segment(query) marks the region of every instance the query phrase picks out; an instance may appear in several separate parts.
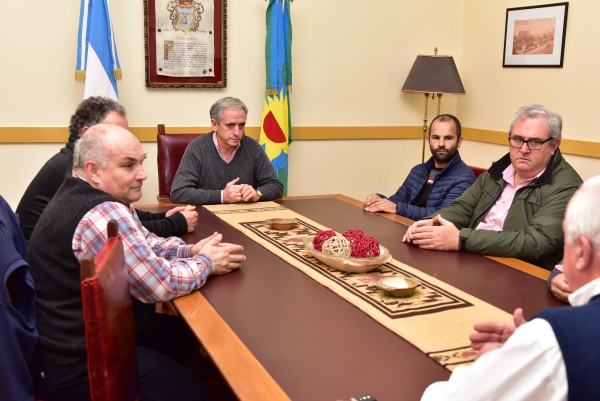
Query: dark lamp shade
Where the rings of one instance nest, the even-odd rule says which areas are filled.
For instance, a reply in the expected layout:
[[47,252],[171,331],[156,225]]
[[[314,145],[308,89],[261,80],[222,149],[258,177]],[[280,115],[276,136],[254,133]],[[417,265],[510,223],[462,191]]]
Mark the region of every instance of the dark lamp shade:
[[447,94],[464,94],[466,93],[461,80],[452,56],[418,55],[414,63],[402,88],[402,92],[440,93]]

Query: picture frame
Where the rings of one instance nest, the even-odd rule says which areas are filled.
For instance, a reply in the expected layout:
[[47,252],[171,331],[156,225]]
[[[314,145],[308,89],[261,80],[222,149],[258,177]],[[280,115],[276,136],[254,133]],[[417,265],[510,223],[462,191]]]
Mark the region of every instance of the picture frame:
[[[201,31],[213,37],[212,43],[214,47],[214,58],[208,56],[209,64],[207,68],[200,68],[201,72],[197,73],[186,72],[187,76],[174,76],[160,75],[157,65],[168,59],[166,43],[164,54],[157,54],[157,35],[161,34],[162,29],[158,27],[156,8],[158,2],[160,7],[159,11],[170,3],[182,7],[188,7],[200,4],[199,0],[144,0],[144,16],[145,66],[145,79],[146,87],[155,88],[225,88],[227,84],[227,23],[227,0],[211,0],[214,5],[214,14],[210,15],[214,24],[214,30]],[[182,36],[191,36],[190,29],[181,31]],[[177,19],[173,20],[173,13],[177,16],[176,12],[171,11],[171,20],[174,28]],[[196,25],[197,30],[201,18],[197,18]],[[199,61],[205,63],[206,57]],[[209,46],[212,41],[208,40]],[[209,76],[202,75],[207,73]],[[191,60],[196,62],[199,60]]]
[[503,67],[539,67],[562,68],[563,64],[568,8],[569,2],[559,3],[506,9]]

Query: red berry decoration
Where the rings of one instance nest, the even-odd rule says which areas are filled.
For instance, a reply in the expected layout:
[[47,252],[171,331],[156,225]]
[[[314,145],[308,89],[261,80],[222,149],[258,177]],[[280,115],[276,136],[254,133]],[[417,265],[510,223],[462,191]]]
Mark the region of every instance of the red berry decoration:
[[370,258],[375,257],[380,255],[380,250],[378,241],[374,237],[363,236],[353,240],[349,240],[351,244],[352,252],[351,256],[357,258]]
[[337,234],[332,230],[320,230],[314,238],[313,241],[313,245],[314,249],[321,252],[323,243],[330,238],[336,236]]
[[344,237],[349,240],[351,244],[352,244],[358,240],[363,237],[365,237],[365,233],[361,230],[348,230],[343,233]]

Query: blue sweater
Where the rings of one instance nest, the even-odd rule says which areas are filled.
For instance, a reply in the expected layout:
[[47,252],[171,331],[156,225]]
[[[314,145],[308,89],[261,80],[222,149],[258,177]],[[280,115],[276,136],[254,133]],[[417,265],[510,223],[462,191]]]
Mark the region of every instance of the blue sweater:
[[536,316],[549,322],[554,332],[561,350],[566,369],[568,385],[568,401],[595,401],[600,400],[600,385],[598,379],[598,375],[600,371],[600,349],[597,342],[600,337],[600,295],[595,295],[586,306],[566,307],[549,309],[541,312]]
[[434,167],[434,160],[432,156],[427,162],[418,165],[413,168],[402,185],[394,195],[388,198],[397,205],[396,210],[396,214],[415,220],[419,220],[438,211],[439,210],[450,205],[452,201],[462,195],[464,191],[474,183],[476,178],[473,172],[462,160],[458,152],[447,164],[443,170],[435,178],[428,196],[426,207],[417,207],[413,205],[417,200],[419,195],[426,185],[430,170]]

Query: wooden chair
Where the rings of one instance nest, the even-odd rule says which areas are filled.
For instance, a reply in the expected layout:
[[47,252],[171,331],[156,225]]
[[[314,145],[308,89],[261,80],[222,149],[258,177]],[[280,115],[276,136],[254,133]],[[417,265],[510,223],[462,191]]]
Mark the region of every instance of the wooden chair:
[[159,194],[157,197],[159,203],[166,203],[170,202],[171,185],[176,173],[186,148],[191,141],[202,134],[198,133],[170,134],[165,133],[165,124],[158,124],[157,144],[158,150],[158,170]]
[[127,271],[122,242],[118,235],[118,226],[116,221],[112,220],[107,224],[108,239],[95,258],[89,253],[80,262],[81,286],[87,350],[88,369],[91,397],[93,401],[121,400],[126,401],[137,399],[139,384],[136,341]]
[[474,166],[469,166],[474,173],[477,179],[477,177],[478,177],[485,172],[489,171],[488,170],[487,168],[483,168]]

